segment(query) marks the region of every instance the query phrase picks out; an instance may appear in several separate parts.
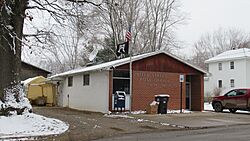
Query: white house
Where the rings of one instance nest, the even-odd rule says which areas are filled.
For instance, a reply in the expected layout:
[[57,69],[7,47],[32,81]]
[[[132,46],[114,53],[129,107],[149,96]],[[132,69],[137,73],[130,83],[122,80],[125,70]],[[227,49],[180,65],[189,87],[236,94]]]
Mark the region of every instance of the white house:
[[242,87],[250,87],[250,49],[246,48],[242,48],[240,49],[232,50],[224,52],[216,56],[205,61],[208,65],[209,71],[209,75],[204,80],[204,90],[205,90],[204,94],[211,94],[217,89],[221,90],[221,93],[224,93],[230,90],[230,89]]

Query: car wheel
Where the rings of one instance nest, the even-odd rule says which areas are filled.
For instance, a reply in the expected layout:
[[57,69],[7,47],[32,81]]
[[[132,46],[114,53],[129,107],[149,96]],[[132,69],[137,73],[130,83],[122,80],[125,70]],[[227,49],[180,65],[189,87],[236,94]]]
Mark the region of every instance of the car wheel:
[[214,107],[215,112],[222,112],[223,110],[222,104],[219,102],[217,102],[213,104],[213,109]]
[[228,110],[232,113],[234,113],[238,110],[236,109],[230,109]]

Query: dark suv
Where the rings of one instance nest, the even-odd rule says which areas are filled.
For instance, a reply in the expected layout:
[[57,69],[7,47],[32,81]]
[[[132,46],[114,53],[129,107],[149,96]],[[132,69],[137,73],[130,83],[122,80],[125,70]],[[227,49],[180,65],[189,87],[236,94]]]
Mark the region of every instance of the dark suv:
[[225,109],[229,109],[230,112],[234,113],[238,110],[250,110],[250,100],[249,102],[250,95],[250,89],[246,88],[244,89],[235,89],[228,92],[222,96],[218,96],[213,98],[212,104],[213,108],[216,112],[222,112],[224,108]]

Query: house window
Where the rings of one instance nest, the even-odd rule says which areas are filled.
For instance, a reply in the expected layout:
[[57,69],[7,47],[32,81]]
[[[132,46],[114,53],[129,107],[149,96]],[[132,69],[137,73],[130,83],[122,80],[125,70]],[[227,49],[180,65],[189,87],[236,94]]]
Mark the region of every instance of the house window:
[[84,74],[83,77],[83,84],[84,86],[89,85],[90,79],[90,75],[88,74]]
[[221,70],[222,70],[222,63],[218,63],[218,69]]
[[235,87],[235,83],[234,79],[230,79],[230,85],[231,87]]
[[68,87],[72,87],[73,85],[73,76],[69,76],[68,79]]
[[218,80],[218,87],[221,88],[222,88],[222,80]]
[[230,69],[234,69],[234,62],[232,62],[234,61],[230,62]]

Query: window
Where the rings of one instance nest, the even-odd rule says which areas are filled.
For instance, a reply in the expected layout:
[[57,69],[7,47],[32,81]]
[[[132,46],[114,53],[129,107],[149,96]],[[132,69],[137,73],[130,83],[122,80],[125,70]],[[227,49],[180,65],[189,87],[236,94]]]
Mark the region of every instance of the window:
[[228,96],[236,96],[237,94],[236,90],[233,90],[229,92],[225,95]]
[[130,78],[130,72],[125,70],[114,70],[113,73],[113,77],[126,78]]
[[218,69],[221,70],[222,70],[222,63],[218,63]]
[[231,87],[235,87],[235,83],[234,79],[230,79],[230,85]]
[[131,93],[130,92],[130,72],[126,70],[113,70],[113,93],[116,93],[116,91],[123,91],[127,94]]
[[240,95],[238,96],[243,95],[247,94],[247,90],[241,89],[242,90],[238,90],[237,95]]
[[232,60],[230,63],[230,69],[234,69],[234,62]]
[[113,93],[115,93],[117,91],[125,91],[126,94],[129,94],[130,92],[130,80],[128,79],[113,79]]
[[206,69],[209,73],[209,65],[207,64],[205,64],[205,71]]
[[221,88],[222,88],[222,80],[218,80],[218,87]]
[[88,74],[84,74],[83,77],[83,84],[84,86],[89,85],[90,79],[90,75]]
[[69,76],[68,79],[68,87],[72,87],[73,85],[73,76]]

